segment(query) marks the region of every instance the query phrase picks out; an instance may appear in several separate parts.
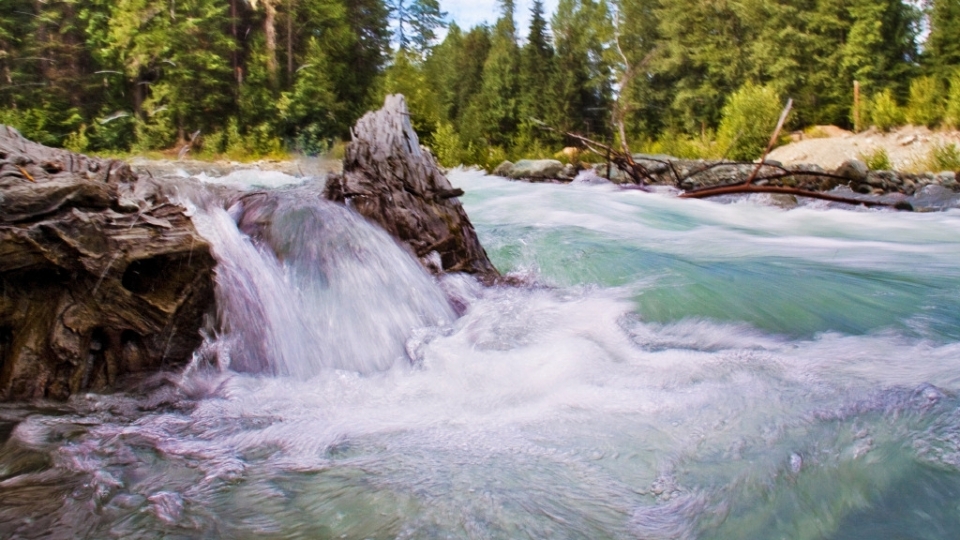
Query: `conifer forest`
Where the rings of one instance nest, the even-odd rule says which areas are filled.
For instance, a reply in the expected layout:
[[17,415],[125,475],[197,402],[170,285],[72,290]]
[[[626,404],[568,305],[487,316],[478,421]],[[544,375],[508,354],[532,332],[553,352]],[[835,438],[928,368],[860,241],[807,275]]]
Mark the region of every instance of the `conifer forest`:
[[564,131],[611,143],[624,136],[633,147],[680,155],[721,154],[736,158],[755,158],[788,97],[795,101],[789,128],[827,124],[858,130],[873,125],[883,129],[906,123],[935,127],[960,125],[960,0],[560,0],[554,13],[547,13],[539,0],[533,3],[529,27],[519,28],[514,0],[500,0],[496,23],[461,29],[431,0],[3,0],[0,10],[0,120],[40,143],[89,152],[138,152],[169,149],[193,140],[195,154],[259,156],[289,152],[321,154],[349,136],[349,126],[391,92],[406,95],[415,127],[443,164],[471,163],[487,165],[512,156],[552,154],[565,145]]

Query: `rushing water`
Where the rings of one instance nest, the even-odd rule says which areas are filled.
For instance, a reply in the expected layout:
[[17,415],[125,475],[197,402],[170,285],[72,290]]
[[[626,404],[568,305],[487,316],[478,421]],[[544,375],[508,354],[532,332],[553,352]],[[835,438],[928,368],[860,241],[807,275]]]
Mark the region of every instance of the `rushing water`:
[[[246,209],[195,204],[198,227],[217,246],[221,312],[229,330],[208,340],[189,369],[131,394],[78,396],[69,403],[0,408],[0,537],[91,538],[792,538],[957,538],[960,526],[960,210],[917,214],[832,208],[818,203],[787,211],[750,200],[730,204],[685,200],[599,185],[533,185],[459,171],[450,180],[467,191],[462,200],[496,266],[537,284],[521,288],[485,288],[460,275],[435,284],[381,234],[340,209],[307,203],[298,191],[285,194],[259,249],[234,225]],[[457,319],[445,297],[465,311]]]

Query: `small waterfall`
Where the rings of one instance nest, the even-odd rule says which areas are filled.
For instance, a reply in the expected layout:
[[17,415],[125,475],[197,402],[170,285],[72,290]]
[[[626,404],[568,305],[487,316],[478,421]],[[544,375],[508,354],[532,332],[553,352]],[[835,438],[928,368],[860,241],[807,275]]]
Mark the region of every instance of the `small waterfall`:
[[217,260],[217,310],[222,330],[219,346],[232,370],[309,378],[326,369],[340,369],[366,373],[388,369],[405,356],[404,344],[415,328],[447,324],[455,316],[441,289],[412,256],[403,250],[385,233],[348,209],[321,199],[318,186],[312,185],[246,196],[227,211],[217,204],[195,209],[193,220],[200,233],[211,242]]

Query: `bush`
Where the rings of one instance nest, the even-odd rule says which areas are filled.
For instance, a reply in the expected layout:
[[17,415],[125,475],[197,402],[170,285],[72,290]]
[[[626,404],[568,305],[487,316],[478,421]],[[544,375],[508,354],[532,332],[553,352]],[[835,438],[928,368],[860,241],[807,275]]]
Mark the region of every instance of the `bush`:
[[889,89],[888,88],[870,99],[866,107],[870,123],[878,129],[882,131],[888,131],[893,128],[903,125],[905,119],[903,110],[897,103]]
[[768,142],[777,122],[783,106],[779,96],[773,88],[768,86],[757,86],[752,83],[747,83],[731,95],[722,111],[722,118],[718,132],[718,144],[727,150],[727,157],[736,160],[752,160],[760,157]]
[[672,131],[666,131],[655,142],[641,147],[645,153],[654,154],[663,154],[686,159],[710,159],[721,158],[726,147],[712,140],[712,134],[705,134],[703,138],[694,138]]
[[909,90],[909,99],[905,113],[906,120],[911,124],[934,127],[943,120],[944,110],[941,88],[934,77],[925,76],[916,78],[911,82]]
[[930,151],[928,159],[928,167],[931,172],[949,171],[960,171],[960,150],[954,142],[949,144],[936,144]]
[[862,153],[859,157],[867,166],[871,170],[891,170],[892,167],[889,155],[884,148],[877,148],[868,153]]
[[478,164],[483,167],[486,171],[490,172],[500,164],[507,159],[507,154],[503,148],[498,146],[490,146],[484,154]]
[[83,153],[88,149],[90,142],[87,136],[87,128],[86,124],[81,124],[80,128],[76,131],[69,134],[64,141],[64,148],[77,153]]
[[451,124],[447,122],[441,122],[435,130],[432,136],[432,149],[439,163],[445,167],[453,167],[459,165],[463,162],[463,152],[459,135]]

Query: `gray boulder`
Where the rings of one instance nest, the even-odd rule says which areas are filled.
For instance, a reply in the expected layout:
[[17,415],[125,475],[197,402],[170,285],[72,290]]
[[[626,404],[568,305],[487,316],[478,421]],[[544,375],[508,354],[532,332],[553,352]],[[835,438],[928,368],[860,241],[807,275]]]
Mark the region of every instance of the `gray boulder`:
[[563,165],[560,161],[549,159],[529,160],[523,159],[514,164],[509,174],[509,178],[516,179],[528,178],[535,179],[548,179],[557,178],[563,169]]
[[492,174],[496,176],[509,177],[513,168],[514,164],[511,162],[506,160],[501,162],[497,167],[493,169]]
[[869,170],[867,166],[862,160],[852,159],[844,162],[833,172],[835,174],[856,182],[862,182],[866,181]]

